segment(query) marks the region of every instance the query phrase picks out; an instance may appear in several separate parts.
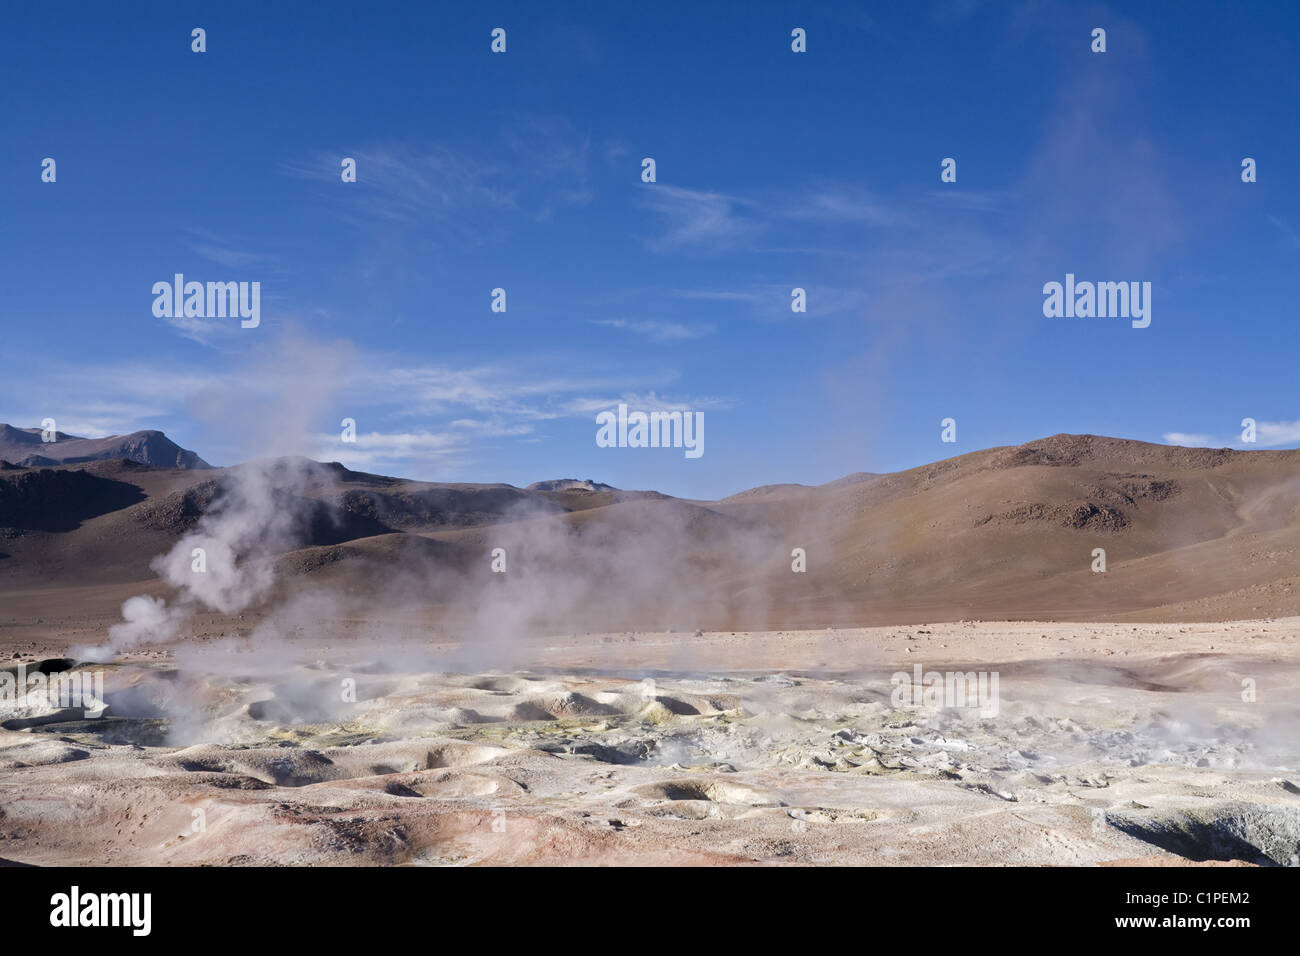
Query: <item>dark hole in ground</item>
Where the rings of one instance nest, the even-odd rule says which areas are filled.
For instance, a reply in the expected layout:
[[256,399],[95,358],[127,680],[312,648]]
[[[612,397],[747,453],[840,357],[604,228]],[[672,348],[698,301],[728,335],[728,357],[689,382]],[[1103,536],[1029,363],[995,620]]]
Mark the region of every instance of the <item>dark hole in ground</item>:
[[1239,860],[1263,866],[1300,866],[1300,806],[1257,804],[1234,802],[1203,809],[1181,811],[1112,811],[1105,814],[1108,823],[1129,835],[1196,862]]

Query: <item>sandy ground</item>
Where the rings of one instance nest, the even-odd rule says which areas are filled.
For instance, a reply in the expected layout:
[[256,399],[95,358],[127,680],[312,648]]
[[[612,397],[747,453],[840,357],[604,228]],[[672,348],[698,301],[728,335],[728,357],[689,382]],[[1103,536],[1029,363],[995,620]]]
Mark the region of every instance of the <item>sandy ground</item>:
[[[108,664],[79,663],[69,674],[102,674],[104,711],[91,699],[66,707],[35,693],[0,703],[0,859],[31,864],[592,864],[1181,865],[1196,861],[1296,865],[1300,858],[1300,618],[1223,624],[1142,625],[961,622],[910,627],[758,633],[633,633],[562,636],[483,648],[415,638],[378,655],[358,643],[311,642],[267,648],[244,638],[147,650]],[[899,699],[891,674],[982,672],[998,677],[996,700]]]

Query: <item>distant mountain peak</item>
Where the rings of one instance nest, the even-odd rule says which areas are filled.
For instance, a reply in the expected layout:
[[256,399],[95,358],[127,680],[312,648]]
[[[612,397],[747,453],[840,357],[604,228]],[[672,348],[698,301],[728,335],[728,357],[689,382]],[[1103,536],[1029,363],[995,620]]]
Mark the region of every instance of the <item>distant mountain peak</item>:
[[195,453],[182,448],[171,440],[161,431],[153,429],[95,439],[55,432],[56,441],[43,442],[41,428],[20,428],[0,423],[0,459],[11,462],[21,467],[45,467],[105,460],[123,459],[154,467],[188,469],[206,469],[212,467]]
[[589,479],[585,480],[568,478],[540,481],[529,485],[525,490],[530,491],[561,491],[578,490],[596,492],[619,490],[612,486]]

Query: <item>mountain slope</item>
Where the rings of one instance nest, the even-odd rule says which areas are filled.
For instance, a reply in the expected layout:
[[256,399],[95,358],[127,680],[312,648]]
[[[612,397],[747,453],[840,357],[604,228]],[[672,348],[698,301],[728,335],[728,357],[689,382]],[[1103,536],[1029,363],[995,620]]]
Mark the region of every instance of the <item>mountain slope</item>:
[[37,467],[116,459],[124,459],[158,467],[194,469],[205,469],[211,467],[196,454],[175,444],[160,431],[148,430],[98,439],[86,439],[56,431],[54,442],[44,442],[40,428],[25,429],[0,423],[0,459],[24,467]]
[[[525,489],[501,484],[444,484],[406,481],[295,458],[210,470],[155,468],[127,461],[0,471],[0,594],[86,586],[120,587],[121,598],[158,587],[149,565],[255,474],[270,484],[275,512],[297,518],[279,561],[285,589],[299,581],[399,602],[425,603],[433,613],[478,613],[494,594],[525,618],[564,627],[795,627],[967,619],[1226,619],[1300,613],[1300,451],[1240,451],[1184,448],[1093,436],[1059,435],[1018,446],[985,449],[889,475],[860,473],[821,486],[765,485],[716,502],[679,500],[653,492],[627,492],[588,482],[543,482]],[[496,548],[509,556],[508,573],[490,571]],[[792,571],[794,548],[806,554],[806,572]],[[1099,549],[1105,553],[1105,573],[1094,571]]]

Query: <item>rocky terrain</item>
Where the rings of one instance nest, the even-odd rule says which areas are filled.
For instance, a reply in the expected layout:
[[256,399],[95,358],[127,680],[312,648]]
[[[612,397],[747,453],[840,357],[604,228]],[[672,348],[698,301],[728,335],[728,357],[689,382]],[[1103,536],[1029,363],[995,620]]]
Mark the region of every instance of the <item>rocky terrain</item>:
[[[596,634],[538,641],[515,647],[510,671],[475,669],[474,651],[455,642],[416,642],[375,658],[360,640],[259,648],[256,642],[224,642],[75,668],[104,670],[104,713],[89,720],[79,708],[10,707],[0,722],[0,857],[27,863],[128,864],[712,864],[1081,865],[1296,864],[1300,845],[1300,762],[1296,750],[1299,620],[1211,625],[934,624],[926,627],[784,633]],[[984,669],[1000,674],[998,712],[895,702],[890,676],[920,661],[927,670]],[[1256,681],[1253,700],[1242,700],[1246,679]]]

